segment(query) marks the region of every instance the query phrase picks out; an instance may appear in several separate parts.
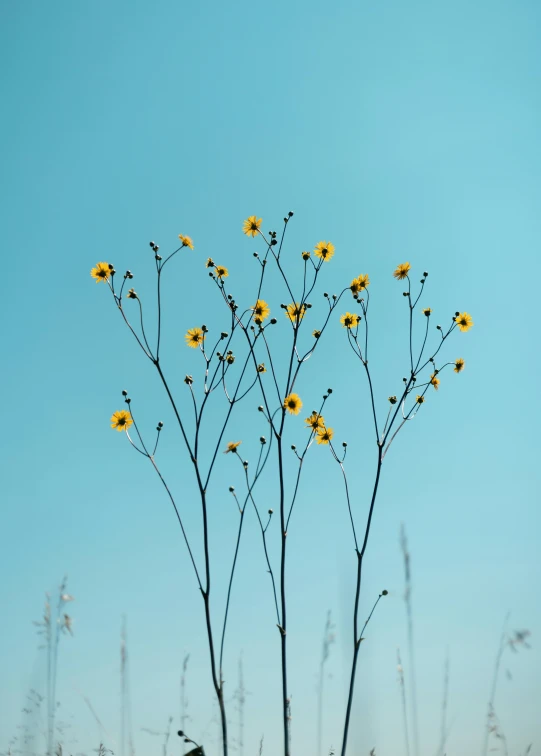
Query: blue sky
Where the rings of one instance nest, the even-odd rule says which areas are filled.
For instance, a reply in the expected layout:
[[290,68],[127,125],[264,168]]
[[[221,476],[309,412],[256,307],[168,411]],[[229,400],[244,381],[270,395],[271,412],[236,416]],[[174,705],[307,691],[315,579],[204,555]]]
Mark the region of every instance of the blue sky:
[[[60,712],[71,725],[73,753],[96,747],[101,738],[119,752],[119,634],[123,614],[128,624],[135,750],[157,752],[162,741],[140,728],[164,731],[169,716],[179,717],[179,678],[183,654],[191,653],[188,674],[190,729],[214,753],[216,732],[199,594],[169,506],[149,466],[107,422],[128,387],[144,427],[165,421],[160,463],[183,503],[193,501],[193,480],[160,385],[118,317],[105,287],[93,284],[88,271],[100,259],[134,271],[134,286],[150,307],[155,286],[149,240],[173,250],[179,232],[192,235],[196,248],[171,263],[164,286],[164,358],[175,382],[201,369],[200,355],[184,347],[184,331],[205,321],[217,333],[227,319],[203,262],[210,256],[229,267],[228,289],[248,305],[252,302],[261,242],[242,236],[242,220],[253,212],[264,218],[264,229],[279,228],[284,212],[295,211],[286,239],[287,262],[298,285],[301,252],[328,238],[337,246],[309,317],[318,318],[322,290],[338,292],[362,271],[371,278],[371,367],[382,412],[388,395],[398,393],[407,367],[407,307],[391,271],[409,259],[415,285],[424,269],[430,273],[421,302],[442,322],[458,309],[472,313],[476,327],[452,337],[447,356],[467,360],[463,375],[448,374],[387,456],[365,570],[362,617],[382,588],[390,590],[371,623],[361,659],[351,755],[404,753],[395,655],[400,645],[408,675],[399,528],[404,522],[412,555],[417,678],[422,755],[436,752],[446,649],[450,655],[449,753],[480,751],[485,710],[500,628],[509,609],[511,627],[531,629],[533,649],[507,659],[495,703],[513,754],[540,742],[539,567],[539,440],[535,421],[539,360],[535,330],[541,194],[539,4],[524,0],[437,3],[385,0],[329,3],[301,0],[271,3],[32,2],[2,5],[2,175],[4,256],[9,270],[3,286],[2,534],[0,597],[4,618],[0,678],[0,742],[3,749],[24,720],[27,690],[44,686],[44,662],[32,622],[40,617],[44,596],[68,573],[75,633],[61,642],[59,673]],[[289,547],[290,637],[294,754],[314,752],[315,685],[327,609],[336,625],[326,684],[325,746],[338,746],[350,651],[351,598],[355,565],[339,471],[324,448],[310,453]],[[256,753],[262,733],[267,754],[280,747],[278,640],[258,532],[248,513],[227,643],[226,682],[232,696],[241,653],[247,690],[245,753]],[[360,365],[351,357],[337,315],[297,386],[309,410],[329,385],[334,389],[328,412],[338,438],[348,440],[348,473],[361,523],[375,469],[368,393]],[[242,482],[229,456],[221,458],[212,494],[216,600],[222,601],[237,519],[226,487]],[[230,430],[252,460],[263,428],[255,397],[243,404]],[[287,296],[274,276],[265,295],[279,321],[272,339],[278,349],[288,333],[279,305]],[[301,416],[287,421],[292,444],[305,436]],[[259,492],[261,507],[274,506],[272,476]],[[189,527],[199,528],[199,510],[186,504]],[[106,731],[99,728],[83,698],[95,709]],[[230,702],[231,728],[239,717]]]

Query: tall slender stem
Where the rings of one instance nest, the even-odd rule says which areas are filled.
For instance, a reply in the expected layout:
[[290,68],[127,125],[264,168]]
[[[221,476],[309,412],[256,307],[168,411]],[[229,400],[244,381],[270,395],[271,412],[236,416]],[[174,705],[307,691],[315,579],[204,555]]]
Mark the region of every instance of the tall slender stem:
[[361,550],[356,552],[358,561],[353,624],[353,642],[354,640],[352,665],[343,735],[343,739],[341,752],[341,756],[345,756],[347,747],[347,741],[349,730],[358,656],[361,642],[361,638],[358,633],[358,614],[361,584],[362,578],[362,566],[363,560],[366,550],[379,483],[382,463],[382,446],[378,442],[378,458],[376,475],[363,543]]

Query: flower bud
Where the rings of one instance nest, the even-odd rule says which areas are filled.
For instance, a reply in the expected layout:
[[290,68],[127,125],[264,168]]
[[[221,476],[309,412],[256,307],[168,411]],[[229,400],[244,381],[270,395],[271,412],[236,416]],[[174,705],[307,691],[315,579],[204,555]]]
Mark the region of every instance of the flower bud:
[[122,394],[125,398],[127,396],[128,392],[126,390],[122,390]]
[[388,592],[385,588],[382,592],[382,596],[384,596],[388,595]]

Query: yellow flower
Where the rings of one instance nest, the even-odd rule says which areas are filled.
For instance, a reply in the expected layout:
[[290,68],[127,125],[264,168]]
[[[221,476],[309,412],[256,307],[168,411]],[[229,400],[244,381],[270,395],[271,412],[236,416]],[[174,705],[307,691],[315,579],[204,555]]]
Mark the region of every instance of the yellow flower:
[[316,329],[316,330],[313,331],[312,334],[314,338],[319,339],[321,335],[321,331]]
[[418,395],[416,397],[416,401],[419,405],[420,404],[424,403],[425,399],[424,396]]
[[244,221],[243,230],[244,234],[249,235],[255,237],[259,231],[262,222],[262,218],[256,219],[258,218],[254,215]]
[[267,372],[267,370],[264,363],[260,363],[257,367],[257,372],[259,373],[263,373]]
[[315,255],[325,261],[329,261],[333,257],[335,249],[334,245],[330,242],[320,241],[316,246],[314,250]]
[[459,358],[455,361],[455,365],[454,372],[457,373],[461,372],[464,369],[465,363],[464,359],[460,358]]
[[455,317],[455,321],[462,332],[466,332],[474,325],[472,317],[468,313],[464,312],[465,313],[460,313]]
[[223,452],[226,454],[230,452],[235,453],[237,453],[237,448],[242,442],[243,441],[239,441],[237,442],[229,442],[225,451]]
[[267,303],[263,300],[258,299],[252,309],[254,313],[254,320],[256,324],[260,324],[269,316],[270,312],[270,308]]
[[95,267],[91,270],[90,274],[96,281],[97,284],[101,281],[106,282],[110,275],[110,267],[108,263],[104,262],[98,262]]
[[333,436],[333,428],[322,428],[317,431],[316,438],[317,444],[328,444]]
[[284,408],[291,414],[297,415],[302,407],[302,402],[299,396],[294,393],[292,393],[286,397],[284,401]]
[[293,303],[286,306],[286,315],[293,323],[300,322],[304,316],[306,308],[306,304]]
[[350,285],[350,288],[353,294],[358,294],[361,290],[365,290],[370,283],[368,274],[360,274],[357,278],[353,279]]
[[431,308],[424,308],[423,310],[423,314],[427,317],[429,317],[430,316],[432,311]]
[[189,329],[185,335],[185,339],[188,346],[195,348],[202,344],[205,337],[204,333],[201,328],[195,327],[196,328]]
[[210,256],[207,260],[205,265],[207,268],[211,268],[215,266],[215,264],[212,258]]
[[229,273],[228,274],[228,269],[223,266],[216,265],[215,267],[215,271],[216,275],[219,279],[224,279],[222,278],[228,277]]
[[350,329],[357,326],[360,321],[361,316],[347,312],[347,313],[341,316],[340,321],[344,327]]
[[394,277],[398,280],[402,280],[407,277],[410,270],[411,266],[409,262],[405,262],[405,263],[398,265],[393,274]]
[[306,251],[303,251],[302,254],[302,259],[306,261],[310,258],[310,252]]
[[183,247],[186,246],[193,250],[194,248],[193,242],[191,238],[191,237],[180,234],[179,233],[178,237],[181,242]]
[[138,298],[137,294],[133,288],[131,288],[128,292],[126,296],[128,297],[126,298],[136,299]]
[[324,427],[324,420],[323,416],[314,411],[313,411],[311,415],[307,418],[305,420],[306,425],[314,432],[317,432],[319,429]]
[[438,378],[437,377],[435,373],[431,375],[430,383],[433,386],[435,390],[439,390],[440,379]]
[[111,427],[119,431],[127,430],[133,423],[130,412],[123,410],[119,410],[121,411],[114,412],[111,418]]

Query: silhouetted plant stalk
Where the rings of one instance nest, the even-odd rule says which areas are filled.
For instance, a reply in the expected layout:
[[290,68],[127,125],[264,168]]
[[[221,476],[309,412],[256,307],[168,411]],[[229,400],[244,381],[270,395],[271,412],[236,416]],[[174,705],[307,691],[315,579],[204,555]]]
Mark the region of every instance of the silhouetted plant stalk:
[[510,635],[507,629],[510,614],[508,612],[504,621],[495,660],[492,683],[488,702],[486,724],[483,743],[482,756],[486,756],[488,751],[489,739],[491,734],[502,742],[506,755],[507,753],[507,742],[495,710],[495,700],[502,658],[506,648],[516,653],[519,647],[530,648],[529,643],[526,641],[530,634],[530,630],[516,630]]
[[406,607],[408,642],[408,651],[410,667],[409,677],[412,715],[414,750],[415,756],[419,756],[419,742],[418,719],[416,684],[416,670],[414,648],[413,625],[412,600],[411,559],[408,548],[406,535],[404,525],[402,523],[400,533],[400,543],[403,557],[405,580],[405,585],[404,598]]
[[122,623],[120,648],[121,674],[121,752],[122,756],[126,756],[126,742],[128,745],[128,750],[129,756],[134,756],[135,751],[133,742],[133,738],[131,714],[131,704],[129,674],[129,666],[127,644],[127,633],[126,620],[124,616]]
[[406,756],[410,756],[409,731],[408,725],[407,710],[405,684],[404,675],[404,671],[400,654],[400,649],[397,647],[397,664],[398,680],[400,688],[404,731],[405,749]]
[[322,646],[322,653],[320,663],[318,687],[317,732],[318,756],[322,756],[322,732],[323,710],[324,669],[330,653],[330,646],[334,643],[335,637],[333,632],[334,626],[331,621],[331,611],[329,610],[327,614],[324,631]]
[[447,651],[444,668],[444,682],[442,702],[441,730],[440,741],[438,752],[438,756],[445,756],[445,744],[448,736],[447,717],[448,704],[449,682],[449,651]]
[[[186,695],[186,680],[187,668],[190,656],[189,654],[185,654],[183,661],[180,682],[180,722],[182,730],[186,730],[186,726],[188,718],[187,710],[188,706],[188,701]],[[181,751],[184,756],[186,749],[185,743],[182,739]]]
[[[192,464],[199,494],[203,532],[200,557],[196,555],[173,494],[156,463],[156,454],[163,423],[158,423],[154,447],[146,443],[134,417],[131,399],[123,390],[127,410],[114,412],[111,427],[124,431],[133,447],[150,461],[174,508],[204,605],[212,681],[220,711],[224,756],[228,753],[227,722],[222,674],[226,630],[232,591],[247,505],[252,504],[259,525],[265,560],[270,577],[281,651],[283,746],[285,756],[290,756],[291,695],[288,689],[287,628],[287,541],[293,510],[298,498],[304,461],[314,441],[328,447],[341,468],[355,547],[357,574],[353,616],[353,653],[342,749],[345,756],[359,649],[363,632],[381,596],[387,593],[382,590],[362,630],[359,621],[362,569],[372,522],[383,460],[399,430],[417,414],[429,385],[438,388],[438,374],[450,364],[460,373],[464,365],[463,359],[437,368],[435,360],[445,340],[456,327],[466,331],[473,325],[468,313],[456,313],[445,334],[438,325],[442,341],[429,359],[421,362],[428,335],[430,308],[425,308],[426,326],[423,343],[415,362],[413,344],[413,313],[422,293],[426,276],[421,280],[421,290],[412,304],[408,262],[398,266],[394,277],[407,280],[409,312],[409,344],[410,372],[400,397],[391,397],[386,421],[380,434],[373,386],[368,364],[368,274],[361,275],[338,294],[323,294],[327,309],[309,347],[301,346],[299,335],[323,266],[336,252],[332,242],[320,241],[312,253],[302,252],[302,288],[293,286],[284,268],[282,252],[286,232],[293,213],[286,215],[280,239],[275,231],[263,234],[260,219],[253,215],[244,222],[244,234],[262,239],[266,247],[264,254],[253,253],[260,270],[255,300],[243,310],[227,288],[228,269],[208,257],[206,266],[229,315],[228,331],[222,331],[211,349],[207,351],[209,331],[205,325],[188,329],[185,337],[188,346],[199,349],[203,359],[202,398],[194,390],[194,377],[187,374],[184,380],[189,392],[190,411],[174,395],[161,361],[162,311],[162,276],[165,265],[183,249],[194,249],[191,238],[179,234],[181,245],[163,259],[156,244],[151,242],[157,277],[157,330],[152,339],[148,336],[142,300],[133,288],[123,293],[133,274],[127,270],[119,290],[115,289],[115,268],[109,263],[98,263],[91,273],[95,280],[107,283],[121,317],[148,360],[153,364],[173,410],[186,451]],[[361,362],[367,379],[377,445],[376,473],[362,541],[358,541],[344,464],[347,443],[340,457],[332,445],[333,429],[326,425],[322,412],[333,390],[327,388],[318,407],[304,420],[310,435],[304,444],[291,446],[296,473],[291,491],[286,484],[286,458],[292,459],[285,446],[286,417],[299,414],[303,402],[295,391],[301,369],[318,346],[343,295],[350,290],[363,315],[347,313],[339,318],[347,333],[349,344]],[[239,454],[240,441],[228,442],[225,452],[237,457],[244,470],[245,495],[240,502],[233,487],[229,487],[240,513],[220,638],[215,636],[211,620],[211,557],[209,545],[208,488],[233,410],[256,386],[262,398],[258,409],[269,428],[269,443],[261,436],[259,457],[254,469]],[[268,519],[263,517],[253,492],[269,458],[272,447],[277,468],[277,503],[280,544],[279,567],[273,567],[268,546],[269,529],[274,509],[268,509]],[[280,304],[291,328],[289,342],[283,341],[283,360],[275,361],[266,332],[279,321],[270,317],[270,307],[262,298],[268,268],[275,269],[290,302]],[[227,410],[223,422],[217,424],[213,413],[215,436],[210,448],[210,461],[205,464],[200,453],[201,431],[211,395],[218,389],[224,395]],[[237,334],[244,341],[246,352],[237,359],[232,347]],[[129,318],[124,306],[126,298],[135,304],[135,319]],[[427,366],[434,372],[424,384],[416,382]],[[422,390],[409,408],[413,389]],[[133,424],[135,436],[128,432]]]
[[47,756],[53,756],[56,750],[55,742],[56,698],[59,642],[61,635],[66,632],[73,636],[72,619],[64,610],[65,605],[75,598],[66,592],[67,584],[67,577],[64,577],[58,589],[58,597],[54,611],[51,605],[51,597],[47,592],[43,617],[41,621],[35,621],[33,624],[41,628],[37,633],[44,636],[47,659],[47,691],[46,695],[47,705]]

